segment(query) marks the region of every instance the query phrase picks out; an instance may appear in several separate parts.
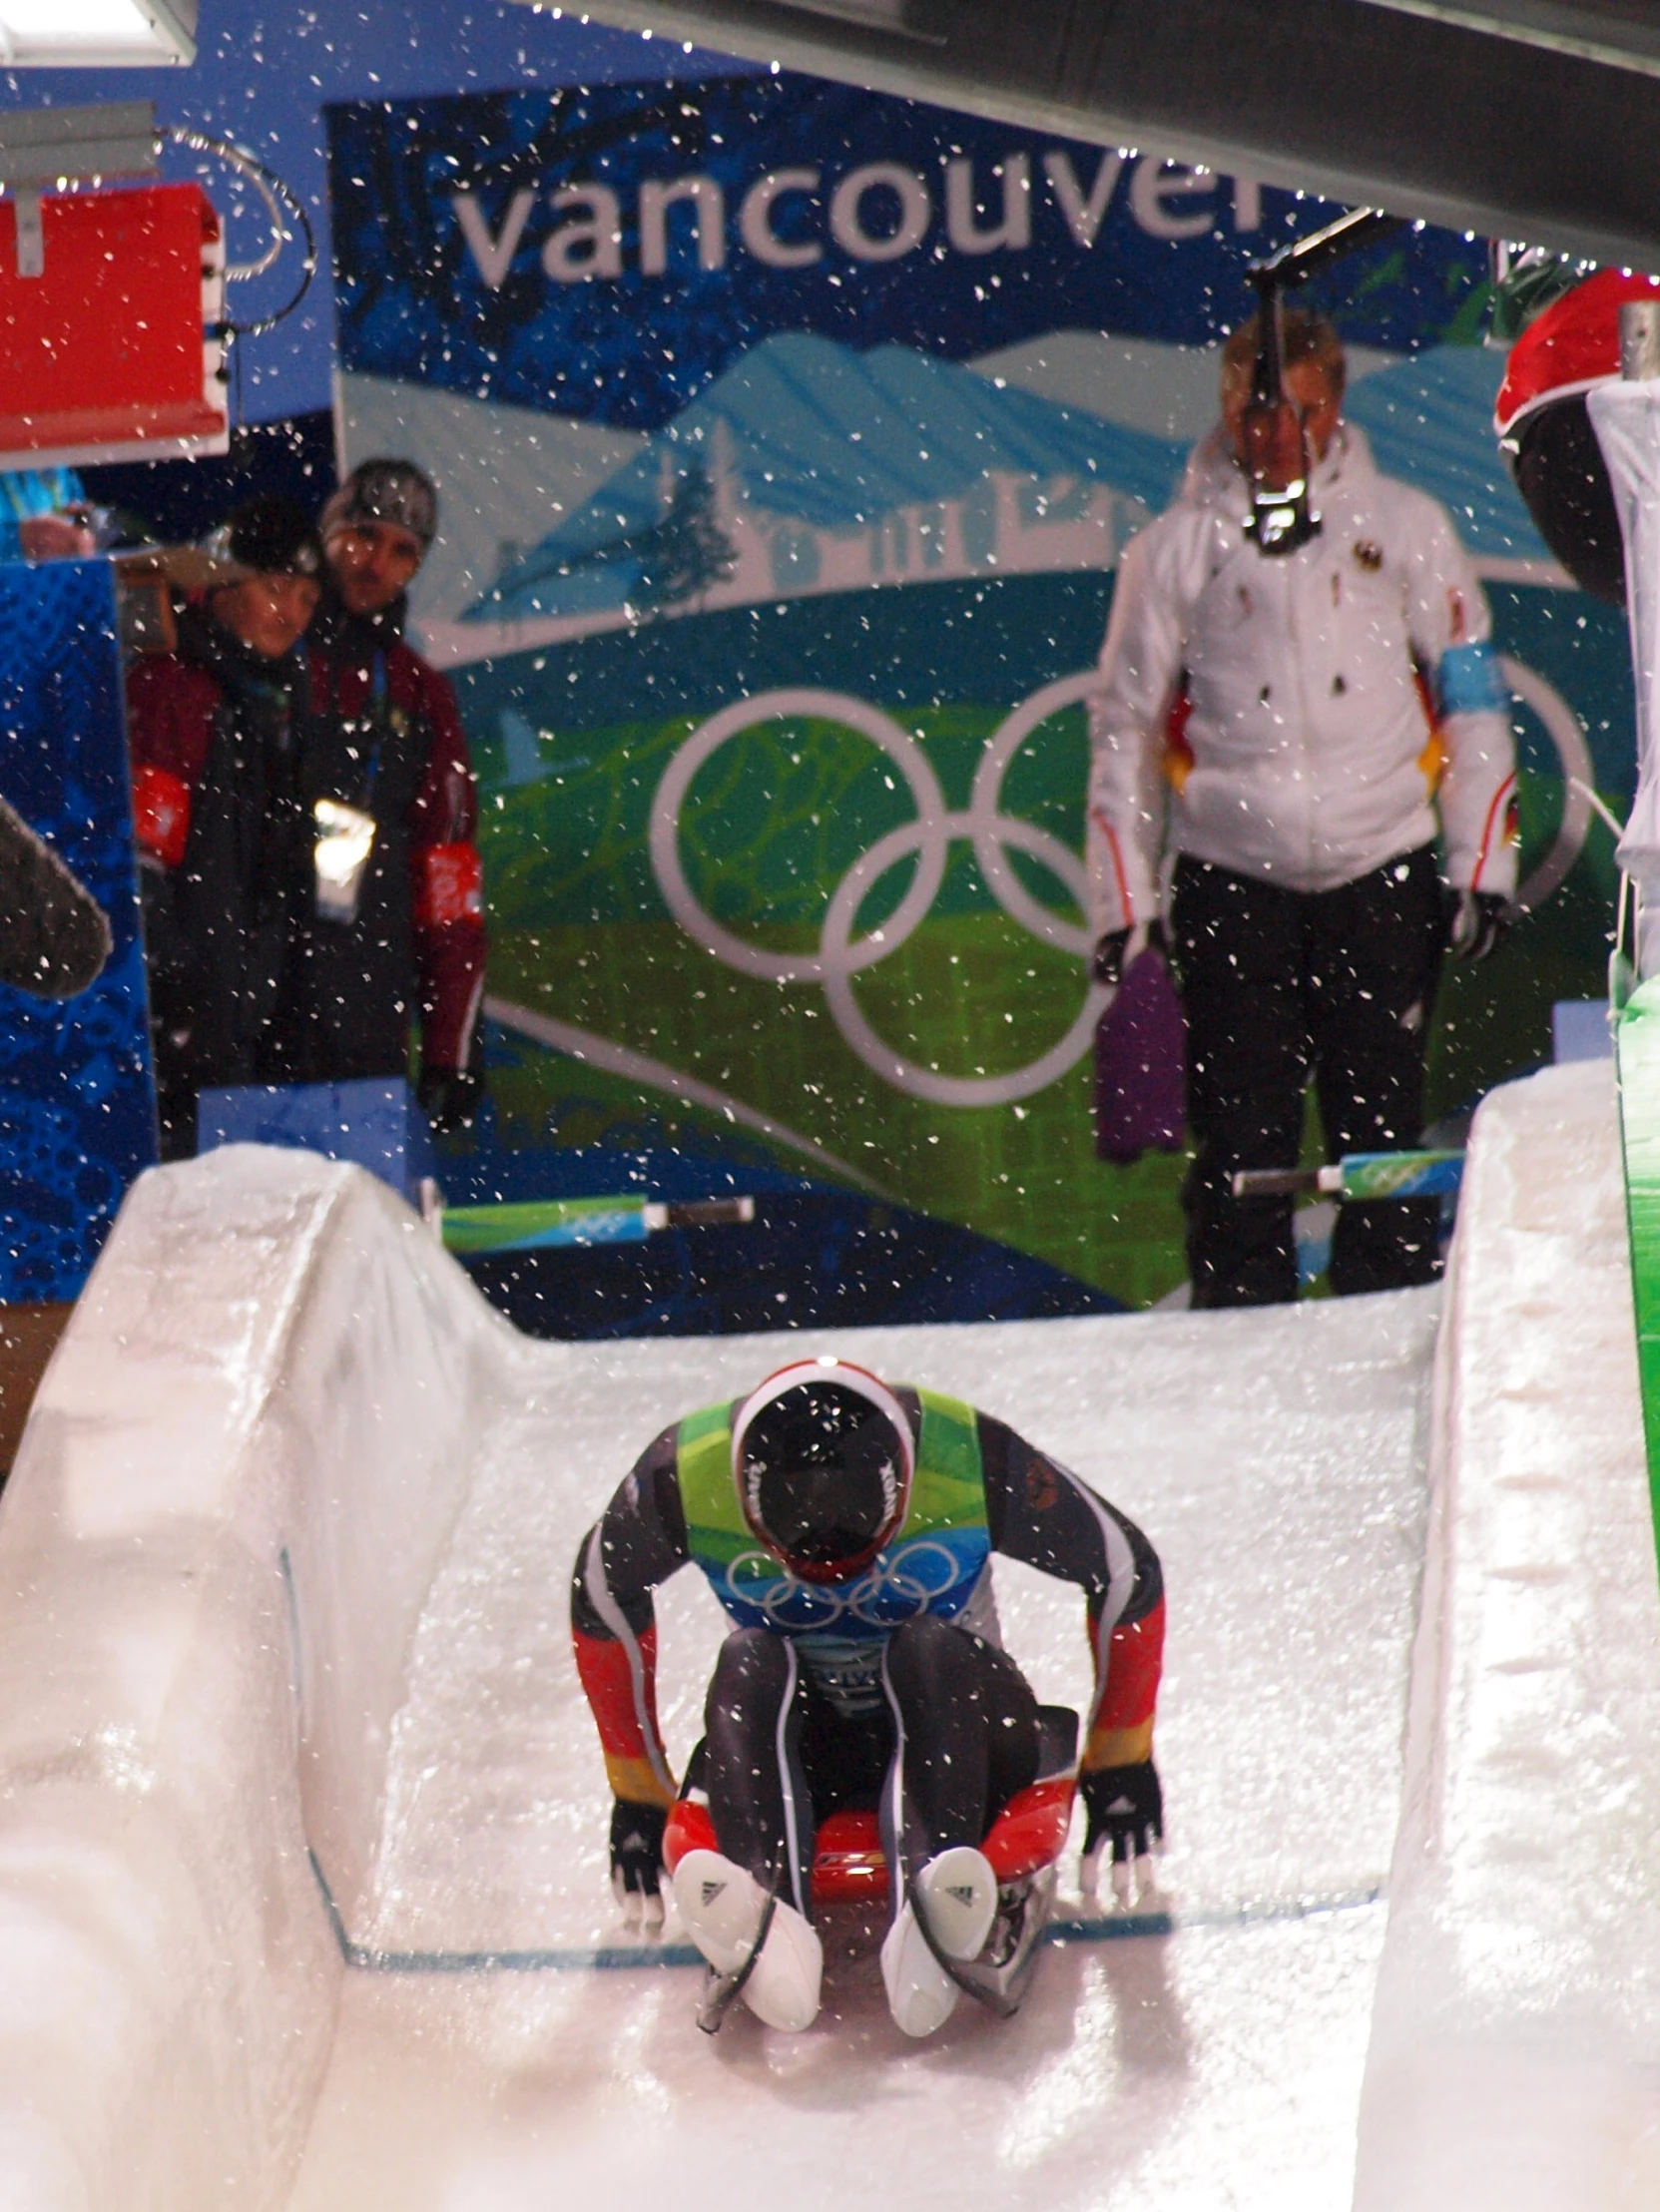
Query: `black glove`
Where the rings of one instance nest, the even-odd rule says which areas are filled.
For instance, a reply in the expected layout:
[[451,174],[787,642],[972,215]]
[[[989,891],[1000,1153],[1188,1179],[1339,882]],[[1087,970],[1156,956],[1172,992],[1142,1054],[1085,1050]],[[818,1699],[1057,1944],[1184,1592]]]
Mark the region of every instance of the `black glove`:
[[668,1810],[661,1805],[614,1801],[610,1835],[610,1859],[613,1888],[626,1910],[629,1897],[657,1900],[660,1895],[664,1837]]
[[[1129,927],[1103,933],[1096,941],[1092,959],[1092,970],[1095,981],[1116,987],[1121,979],[1125,950],[1133,931]],[[1146,928],[1146,945],[1165,955],[1168,949],[1162,920],[1155,918]]]
[[1450,894],[1447,926],[1447,949],[1454,961],[1463,964],[1482,961],[1502,944],[1518,912],[1512,901],[1501,894],[1464,890]]
[[1089,1859],[1102,1845],[1111,1844],[1111,1860],[1117,1865],[1150,1855],[1163,1833],[1162,1791],[1156,1770],[1151,1759],[1134,1764],[1109,1767],[1081,1774],[1078,1786],[1088,1815],[1083,1857]]
[[418,1100],[437,1134],[448,1135],[471,1126],[484,1095],[484,1076],[481,1069],[430,1067],[421,1069],[418,1086]]

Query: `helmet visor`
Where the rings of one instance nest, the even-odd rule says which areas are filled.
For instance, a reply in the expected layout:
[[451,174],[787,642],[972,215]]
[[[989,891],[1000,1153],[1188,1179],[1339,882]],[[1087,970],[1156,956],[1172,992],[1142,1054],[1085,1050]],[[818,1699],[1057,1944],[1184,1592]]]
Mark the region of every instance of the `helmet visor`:
[[908,1488],[909,1440],[895,1401],[877,1384],[883,1404],[855,1382],[814,1378],[785,1389],[743,1421],[737,1439],[737,1474],[746,1516],[759,1539],[796,1572],[809,1579],[840,1579],[868,1563],[902,1518]]

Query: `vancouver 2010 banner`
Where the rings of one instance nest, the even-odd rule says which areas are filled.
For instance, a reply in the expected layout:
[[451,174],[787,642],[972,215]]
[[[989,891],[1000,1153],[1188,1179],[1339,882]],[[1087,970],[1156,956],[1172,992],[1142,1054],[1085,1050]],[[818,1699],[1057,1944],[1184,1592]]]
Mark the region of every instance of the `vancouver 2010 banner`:
[[[1087,693],[1124,543],[1175,494],[1190,450],[1215,422],[1219,338],[1250,310],[1248,265],[1339,212],[1305,195],[789,75],[345,106],[330,112],[343,458],[409,453],[440,485],[442,532],[412,605],[424,646],[455,680],[483,781],[493,1010],[508,1051],[492,1082],[505,1134],[524,1143],[742,1146],[811,1181],[856,1185],[993,1240],[1131,1305],[1165,1297],[1182,1281],[1179,1157],[1099,1165],[1089,1129],[1093,990],[1081,900]],[[1519,733],[1526,921],[1497,958],[1443,986],[1433,1039],[1431,1113],[1449,1130],[1489,1083],[1548,1058],[1552,1001],[1601,994],[1613,884],[1610,841],[1585,793],[1622,808],[1632,787],[1628,656],[1620,617],[1572,590],[1530,527],[1490,428],[1502,356],[1484,347],[1485,245],[1420,226],[1345,266],[1312,292],[1350,345],[1350,413],[1381,462],[1448,506],[1489,590]]]

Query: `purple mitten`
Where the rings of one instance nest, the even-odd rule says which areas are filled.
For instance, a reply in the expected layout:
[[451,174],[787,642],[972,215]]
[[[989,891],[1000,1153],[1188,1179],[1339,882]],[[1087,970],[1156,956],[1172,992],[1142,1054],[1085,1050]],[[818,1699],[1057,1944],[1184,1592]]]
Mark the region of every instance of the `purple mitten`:
[[1149,946],[1130,963],[1096,1031],[1094,1108],[1097,1158],[1130,1165],[1148,1148],[1173,1152],[1181,1150],[1186,1112],[1186,1025],[1182,1003],[1164,956]]

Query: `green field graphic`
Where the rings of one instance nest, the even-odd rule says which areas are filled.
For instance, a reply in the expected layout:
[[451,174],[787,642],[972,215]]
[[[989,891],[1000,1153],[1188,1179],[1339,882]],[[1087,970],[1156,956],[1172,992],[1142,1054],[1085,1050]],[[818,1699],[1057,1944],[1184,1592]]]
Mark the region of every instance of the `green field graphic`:
[[[1126,1170],[1093,1159],[1087,1055],[1056,1081],[1004,1104],[945,1105],[895,1086],[848,1044],[819,976],[745,972],[699,943],[669,908],[649,848],[653,800],[679,750],[720,708],[786,684],[833,689],[891,717],[960,825],[988,742],[1019,700],[1094,659],[1109,580],[1071,576],[848,595],[847,600],[681,621],[466,670],[462,696],[485,784],[483,835],[492,935],[490,989],[497,998],[573,1023],[718,1087],[854,1164],[908,1206],[976,1229],[1141,1306],[1181,1283],[1180,1157],[1152,1156]],[[1066,1036],[1084,1005],[1083,917],[1058,869],[1081,850],[1087,736],[1082,708],[1069,705],[1035,730],[1009,763],[998,802],[1002,819],[1047,834],[1052,865],[1009,842],[1001,846],[1026,919],[1005,912],[966,835],[955,837],[923,919],[849,979],[853,1006],[885,1046],[924,1075],[987,1080],[1027,1067]],[[793,714],[738,732],[697,769],[680,806],[677,848],[689,891],[712,926],[781,966],[814,959],[835,891],[877,842],[916,821],[917,804],[904,772],[866,736],[828,715]],[[1491,1082],[1548,1058],[1550,1002],[1600,991],[1613,878],[1607,833],[1594,827],[1563,888],[1479,971],[1448,976],[1431,1053],[1430,1117],[1457,1111]],[[549,1053],[517,1049],[492,1084],[510,1140],[590,1143],[618,1124],[647,1125],[665,1141],[734,1148],[722,1118]],[[1549,672],[1596,744],[1598,722],[1616,728],[1628,664],[1599,628],[1552,628],[1569,595],[1511,588],[1493,594],[1504,650]],[[1549,847],[1562,815],[1560,766],[1520,711],[1524,865]],[[846,921],[855,946],[892,921],[921,864],[916,841],[870,873]],[[1061,943],[1033,929],[1051,916]],[[782,1149],[778,1165],[813,1173]]]

